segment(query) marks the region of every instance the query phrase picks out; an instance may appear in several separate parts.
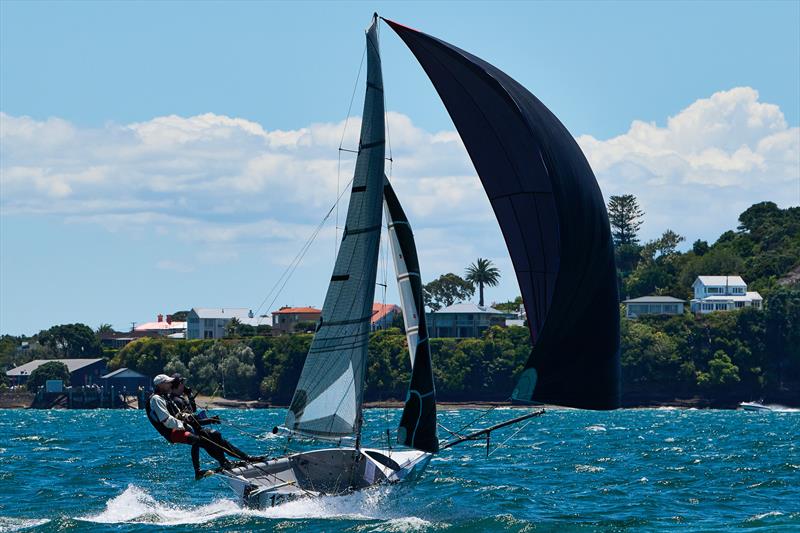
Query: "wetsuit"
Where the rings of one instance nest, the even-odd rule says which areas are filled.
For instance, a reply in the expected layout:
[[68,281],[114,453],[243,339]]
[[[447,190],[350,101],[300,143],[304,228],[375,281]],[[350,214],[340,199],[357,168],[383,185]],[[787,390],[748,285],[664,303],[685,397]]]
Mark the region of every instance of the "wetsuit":
[[[248,461],[256,458],[250,456],[238,448],[222,436],[219,431],[213,430],[203,427],[209,424],[218,423],[218,419],[198,419],[194,414],[197,409],[196,404],[190,390],[187,390],[185,395],[172,394],[170,397],[171,402],[180,414],[178,416],[184,420],[186,424],[190,426],[195,434],[202,438],[216,445],[226,454],[240,460]],[[195,453],[194,447],[191,453]]]
[[172,400],[155,392],[145,404],[148,419],[157,431],[170,443],[177,443],[188,444],[192,446],[191,456],[196,476],[201,473],[199,465],[199,448],[202,448],[223,467],[228,464],[224,451],[219,444],[190,430],[184,422],[176,417],[181,412]]

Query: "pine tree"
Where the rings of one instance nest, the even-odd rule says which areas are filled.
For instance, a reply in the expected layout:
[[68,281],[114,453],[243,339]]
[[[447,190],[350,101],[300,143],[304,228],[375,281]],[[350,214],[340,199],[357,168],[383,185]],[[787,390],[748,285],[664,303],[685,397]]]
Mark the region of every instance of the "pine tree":
[[608,207],[608,211],[610,223],[612,230],[612,235],[616,246],[627,245],[634,245],[638,244],[638,239],[637,234],[642,224],[641,217],[645,214],[640,208],[635,196],[630,194],[618,196],[611,195]]

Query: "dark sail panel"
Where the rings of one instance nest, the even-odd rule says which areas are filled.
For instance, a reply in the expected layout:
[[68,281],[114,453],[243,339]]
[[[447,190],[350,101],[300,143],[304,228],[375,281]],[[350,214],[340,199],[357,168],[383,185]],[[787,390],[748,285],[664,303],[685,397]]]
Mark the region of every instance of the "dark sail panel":
[[558,119],[528,90],[494,66],[444,41],[387,20],[417,58],[438,92],[464,142],[501,227],[521,289],[534,346],[514,393],[514,399],[593,409],[612,409],[619,406],[619,316],[613,247],[605,203],[590,166],[571,134]]
[[384,192],[384,203],[393,258],[397,277],[412,366],[412,373],[406,400],[398,430],[398,443],[423,451],[434,453],[439,450],[435,391],[422,292],[422,285],[418,260],[412,229],[399,201],[389,182],[385,179]]
[[358,434],[360,430],[363,390],[379,250],[383,198],[385,125],[382,74],[377,32],[377,18],[367,30],[367,81],[358,153],[344,231],[318,325],[308,353],[286,418],[285,427],[293,431],[322,438],[336,439]]

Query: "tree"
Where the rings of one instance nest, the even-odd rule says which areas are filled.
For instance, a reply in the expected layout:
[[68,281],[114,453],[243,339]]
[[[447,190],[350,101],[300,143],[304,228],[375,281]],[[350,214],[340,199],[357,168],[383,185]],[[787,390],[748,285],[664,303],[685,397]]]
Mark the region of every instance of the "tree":
[[70,382],[70,374],[68,368],[64,363],[56,361],[52,361],[39,366],[31,372],[26,384],[29,390],[36,391],[39,387],[44,385],[47,380],[61,380],[67,387]]
[[611,195],[608,207],[609,220],[612,230],[612,235],[616,246],[625,245],[634,245],[638,243],[637,233],[642,225],[641,217],[645,214],[640,208],[634,195],[628,194],[619,196]]
[[38,336],[39,343],[49,349],[54,355],[66,357],[75,357],[82,358],[99,356],[101,352],[101,347],[94,331],[84,324],[75,323],[54,326],[47,330],[40,332]]
[[685,237],[684,237],[669,229],[667,229],[660,238],[656,240],[656,251],[660,257],[669,256],[675,254],[677,251],[677,247],[681,242],[685,241]]
[[294,324],[294,331],[302,333],[313,333],[316,327],[316,322],[312,321],[299,321]]
[[171,313],[170,317],[171,316],[173,321],[182,322],[186,322],[188,319],[188,315],[189,311],[183,310],[180,311],[178,311]]
[[466,270],[466,280],[473,284],[473,286],[477,284],[479,288],[479,306],[484,307],[484,285],[492,287],[499,283],[500,273],[498,269],[494,267],[491,261],[487,259],[478,258],[476,262],[468,266]]
[[99,325],[95,332],[98,337],[99,337],[104,334],[114,333],[114,330],[112,325],[107,323],[103,323]]
[[703,386],[720,386],[740,382],[738,366],[734,365],[730,357],[723,350],[717,350],[708,364],[709,368],[709,372],[698,372],[698,385]]
[[423,293],[426,306],[435,311],[458,302],[469,299],[474,294],[475,290],[474,285],[457,275],[452,273],[448,273],[441,276],[437,279],[423,286]]
[[494,304],[493,307],[498,310],[508,313],[517,313],[520,309],[523,304],[522,296],[518,296],[513,300]]
[[254,396],[257,385],[256,373],[253,350],[245,344],[237,342],[233,343],[217,340],[209,347],[191,358],[188,364],[188,375],[198,390],[208,393],[212,393],[216,390],[222,391],[223,397],[248,399]]
[[692,250],[696,256],[702,256],[706,254],[709,250],[709,246],[707,241],[698,239],[693,244]]
[[225,327],[225,337],[241,337],[241,328],[242,324],[238,318],[234,317],[229,321]]

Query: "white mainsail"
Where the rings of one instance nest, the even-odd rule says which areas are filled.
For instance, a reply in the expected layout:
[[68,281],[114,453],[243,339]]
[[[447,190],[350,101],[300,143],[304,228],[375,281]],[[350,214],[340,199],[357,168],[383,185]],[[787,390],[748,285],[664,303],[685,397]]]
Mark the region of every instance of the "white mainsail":
[[285,423],[289,430],[322,438],[339,438],[359,433],[365,368],[376,278],[381,226],[385,147],[384,105],[381,66],[376,29],[377,17],[367,31],[367,83],[358,154],[344,232],[315,336],[310,347]]

